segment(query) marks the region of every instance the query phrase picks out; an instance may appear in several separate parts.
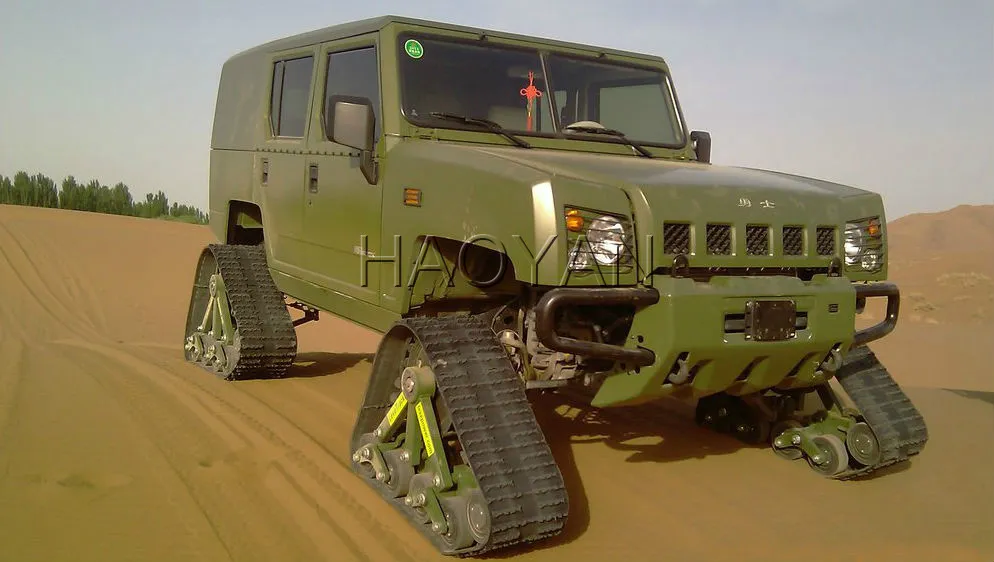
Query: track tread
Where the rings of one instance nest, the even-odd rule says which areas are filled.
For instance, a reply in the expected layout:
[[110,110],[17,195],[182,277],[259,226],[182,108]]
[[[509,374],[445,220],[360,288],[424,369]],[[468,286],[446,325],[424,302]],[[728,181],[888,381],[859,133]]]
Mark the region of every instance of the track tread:
[[264,247],[252,245],[210,244],[204,251],[199,262],[191,309],[191,318],[188,322],[188,334],[191,328],[190,322],[197,322],[192,313],[202,314],[208,299],[206,283],[213,271],[206,271],[209,261],[213,261],[217,266],[225,285],[233,321],[239,335],[237,363],[234,368],[223,377],[227,380],[243,380],[265,378],[282,378],[293,362],[297,349],[296,332],[282,293],[276,286],[269,272]]
[[906,460],[923,449],[928,439],[928,431],[924,418],[871,350],[864,345],[850,350],[836,376],[842,387],[862,414],[865,420],[877,437],[881,453],[880,461],[874,466],[853,468],[835,476],[836,479],[845,480],[863,476],[890,465]]
[[[524,386],[486,321],[478,316],[408,317],[397,322],[412,332],[423,347],[435,374],[437,390],[446,409],[450,413],[455,431],[491,511],[491,533],[489,542],[454,553],[460,556],[469,556],[553,537],[564,529],[568,511],[568,497],[563,478],[526,397]],[[359,435],[373,429],[392,403],[399,351],[388,346],[375,363],[366,396],[353,435],[353,450],[357,448]],[[440,550],[444,550],[444,544],[428,525],[417,523],[411,509],[404,505],[403,498],[393,499],[387,495],[386,488],[375,480],[362,478],[398,510]]]

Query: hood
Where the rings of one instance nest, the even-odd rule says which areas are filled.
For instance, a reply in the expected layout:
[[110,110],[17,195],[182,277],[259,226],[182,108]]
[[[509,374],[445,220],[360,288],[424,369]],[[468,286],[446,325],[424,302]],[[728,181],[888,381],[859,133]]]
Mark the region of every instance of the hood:
[[[656,264],[671,262],[674,253],[689,251],[692,265],[707,267],[781,267],[788,259],[792,266],[823,268],[842,249],[841,228],[846,221],[876,215],[884,219],[880,195],[868,191],[817,179],[757,169],[643,158],[638,156],[597,154],[511,147],[486,147],[469,149],[516,165],[508,168],[529,168],[547,176],[555,187],[557,205],[570,205],[574,193],[584,185],[609,190],[613,188],[626,195],[633,216],[638,244],[643,244],[647,235],[666,242],[666,222],[682,223],[682,238],[690,240],[689,250],[667,251],[654,242],[650,251]],[[758,250],[751,239],[760,233],[767,233],[769,242]],[[727,250],[711,250],[712,233],[726,242],[716,241],[716,248],[730,244]],[[789,245],[794,249],[787,258],[784,249]],[[804,234],[795,234],[798,226]]]
[[773,213],[789,222],[803,217],[789,217],[784,215],[802,215],[811,220],[811,213],[831,222],[846,220],[838,214],[841,198],[871,194],[865,190],[821,180],[778,172],[748,168],[642,158],[635,156],[585,153],[509,147],[483,147],[473,149],[503,159],[557,176],[617,187],[627,193],[634,208],[647,203],[653,208],[655,218],[695,219],[706,213],[709,220],[729,220],[728,211],[737,215],[754,208],[766,211],[766,217]]

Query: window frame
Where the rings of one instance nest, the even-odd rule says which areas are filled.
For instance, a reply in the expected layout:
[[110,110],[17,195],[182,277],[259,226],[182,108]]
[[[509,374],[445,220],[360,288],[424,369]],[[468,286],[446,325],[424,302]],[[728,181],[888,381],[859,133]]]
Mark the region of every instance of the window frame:
[[[405,106],[406,96],[403,65],[400,61],[407,57],[404,45],[408,39],[424,39],[463,45],[488,47],[486,43],[481,44],[480,39],[441,35],[429,32],[407,30],[398,34],[395,47],[398,60],[395,70],[396,74],[398,98],[398,113],[411,126],[425,128],[439,128],[478,133],[483,131],[478,127],[453,121],[448,121],[430,118],[413,118],[406,113]],[[548,76],[545,64],[544,51],[532,46],[501,43],[493,43],[498,49],[533,54],[537,57],[544,76]],[[506,128],[508,132],[517,136],[531,136],[554,139],[565,138],[562,133],[554,132],[529,131]],[[554,124],[554,129],[559,129],[559,124],[554,102],[548,100],[553,96],[544,95],[543,98]],[[546,80],[546,90],[549,91],[549,85]]]
[[[267,111],[267,119],[269,130],[270,140],[282,140],[301,141],[307,138],[309,130],[309,124],[314,95],[314,85],[316,69],[314,49],[308,49],[287,53],[283,53],[273,57],[268,64],[269,71],[269,101]],[[311,59],[307,100],[304,106],[304,115],[303,130],[300,135],[287,135],[278,130],[282,124],[283,95],[285,90],[286,68],[286,62]],[[279,92],[276,91],[276,73],[280,72]],[[279,104],[274,103],[278,99]]]
[[[549,66],[550,56],[590,63],[623,67],[661,74],[661,81],[663,102],[672,106],[665,108],[671,121],[669,125],[678,138],[678,142],[674,143],[654,142],[629,136],[631,140],[647,147],[674,149],[681,149],[687,146],[689,136],[681,107],[678,100],[669,70],[665,68],[625,61],[612,60],[608,62],[593,56],[570,53],[553,50],[542,50],[543,66]],[[574,100],[577,110],[582,106],[597,106],[599,114],[600,90],[609,87],[621,87],[638,84],[643,81],[633,78],[628,79],[604,80],[588,83],[586,91],[575,89],[584,96],[582,100]],[[558,136],[567,136],[560,131]],[[553,75],[550,87],[555,79]],[[566,138],[573,138],[573,134]]]
[[[603,103],[601,97],[602,92],[606,89],[651,85],[658,86],[654,83],[646,83],[641,80],[633,78],[626,79],[604,80],[593,82],[588,82],[586,90],[586,103],[592,107],[596,107],[597,121],[601,119],[600,113],[603,108]],[[686,142],[686,132],[674,98],[674,92],[668,76],[664,72],[662,83],[658,84],[664,104],[670,105],[665,109],[671,130],[679,136],[680,146],[684,146]],[[646,146],[673,146],[662,143],[647,141],[628,134],[630,139]]]
[[374,135],[374,151],[379,146],[386,133],[386,127],[383,108],[384,102],[381,48],[375,36],[367,36],[324,45],[322,51],[322,72],[323,76],[320,100],[320,106],[317,110],[318,129],[320,130],[320,141],[337,145],[339,144],[329,138],[329,133],[326,129],[327,122],[325,112],[329,95],[328,82],[331,70],[331,63],[333,55],[368,49],[373,49],[377,87],[377,101],[370,100],[373,106],[374,116],[374,128],[379,128],[379,134]]
[[[686,150],[690,143],[686,120],[668,67],[663,64],[655,65],[648,62],[639,62],[609,58],[588,53],[580,53],[554,47],[517,44],[489,37],[487,41],[496,49],[534,53],[539,59],[545,82],[545,89],[554,95],[543,96],[549,107],[555,130],[550,132],[505,129],[516,136],[561,140],[569,140],[615,144],[625,144],[618,139],[604,135],[576,133],[564,133],[561,129],[560,108],[555,102],[555,77],[548,72],[550,55],[583,62],[614,65],[661,74],[664,101],[672,106],[671,118],[677,122],[669,124],[680,140],[676,143],[662,143],[631,139],[646,147],[673,150]],[[404,86],[404,66],[398,62],[395,69],[398,88],[398,112],[407,125],[419,128],[434,128],[473,132],[485,132],[474,126],[432,119],[412,119],[405,111],[406,92]],[[457,37],[416,30],[405,30],[397,35],[395,56],[399,58],[405,57],[404,44],[409,39],[424,39],[470,45],[481,45],[480,38]],[[572,101],[577,107],[590,101],[570,99],[567,92],[567,105]],[[585,99],[591,92],[580,92]]]

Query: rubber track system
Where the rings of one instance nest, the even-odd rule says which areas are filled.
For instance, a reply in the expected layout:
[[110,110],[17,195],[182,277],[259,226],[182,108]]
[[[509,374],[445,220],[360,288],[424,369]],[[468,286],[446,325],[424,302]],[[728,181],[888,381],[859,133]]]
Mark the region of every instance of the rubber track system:
[[921,451],[928,440],[928,432],[924,418],[871,350],[864,345],[850,350],[836,376],[846,393],[860,411],[877,438],[881,454],[880,461],[872,466],[849,469],[833,477],[842,480],[853,479],[905,460]]
[[188,317],[186,335],[195,330],[209,301],[209,282],[216,266],[225,284],[231,315],[239,336],[236,364],[233,369],[229,368],[222,374],[204,367],[228,380],[240,380],[283,377],[295,358],[297,349],[296,332],[282,293],[276,286],[269,272],[264,247],[260,245],[209,244],[202,253],[197,268]]
[[[480,316],[440,316],[401,319],[385,337],[375,360],[370,380],[352,437],[352,451],[359,447],[359,436],[373,430],[388,410],[397,394],[396,382],[405,347],[405,331],[409,330],[424,350],[436,378],[436,391],[451,416],[456,434],[491,512],[491,530],[489,542],[453,553],[461,558],[553,537],[561,532],[567,519],[568,497],[563,478],[527,399],[524,387],[486,320]],[[445,545],[429,525],[417,522],[413,510],[404,504],[403,497],[395,499],[387,495],[384,486],[373,479],[362,478],[442,552]]]

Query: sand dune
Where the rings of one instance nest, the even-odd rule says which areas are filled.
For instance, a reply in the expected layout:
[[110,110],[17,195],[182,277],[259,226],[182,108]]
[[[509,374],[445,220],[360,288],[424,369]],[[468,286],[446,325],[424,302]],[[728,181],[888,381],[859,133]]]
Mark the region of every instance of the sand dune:
[[892,278],[900,282],[902,287],[905,318],[909,324],[947,324],[991,327],[994,323],[994,205],[962,205],[944,212],[915,214],[900,218],[888,225],[891,242],[890,270]]
[[[65,211],[0,206],[0,561],[204,560],[209,561],[409,561],[444,559],[349,471],[347,441],[378,337],[330,316],[299,328],[300,354],[289,380],[225,383],[184,362],[180,344],[196,258],[211,236],[205,227]],[[571,515],[565,534],[559,539],[512,553],[524,560],[865,560],[984,561],[994,560],[994,451],[987,447],[994,436],[992,286],[990,264],[948,254],[963,216],[978,217],[972,238],[991,249],[990,207],[894,222],[893,278],[936,307],[906,322],[875,348],[928,420],[931,440],[922,455],[878,478],[856,482],[825,481],[804,466],[695,427],[682,407],[657,408],[639,422],[619,412],[587,410],[558,396],[535,398],[535,407],[570,489]],[[902,319],[917,311],[909,303]]]

